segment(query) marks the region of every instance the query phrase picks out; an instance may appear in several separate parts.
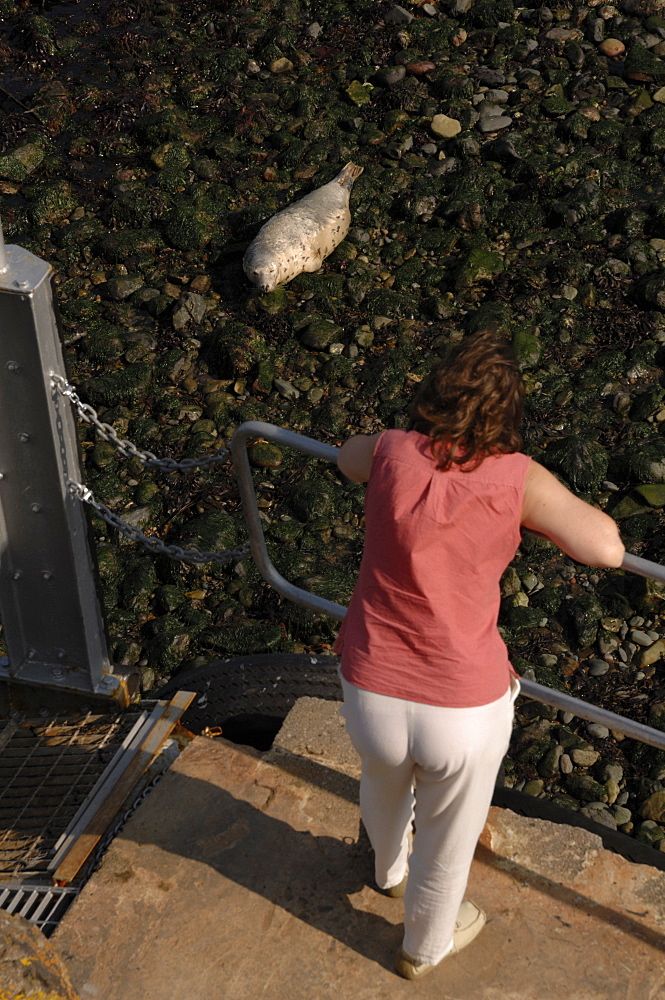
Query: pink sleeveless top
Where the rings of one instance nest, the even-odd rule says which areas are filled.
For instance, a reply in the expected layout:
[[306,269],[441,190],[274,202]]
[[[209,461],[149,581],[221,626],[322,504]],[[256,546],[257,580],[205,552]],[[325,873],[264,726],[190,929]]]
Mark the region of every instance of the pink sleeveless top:
[[472,707],[498,700],[509,687],[511,670],[506,647],[496,627],[500,601],[499,581],[520,543],[520,522],[525,479],[530,459],[522,453],[489,456],[473,471],[464,472],[458,465],[445,472],[438,469],[430,452],[430,438],[414,431],[388,430],[377,439],[365,498],[366,538],[358,582],[334,649],[341,654],[341,675],[349,682],[366,690],[411,701],[446,707]]

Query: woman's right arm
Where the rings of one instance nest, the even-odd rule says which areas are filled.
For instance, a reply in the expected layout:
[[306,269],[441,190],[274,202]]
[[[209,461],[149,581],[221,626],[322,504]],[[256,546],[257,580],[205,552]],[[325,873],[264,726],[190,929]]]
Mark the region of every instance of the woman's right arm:
[[526,528],[544,536],[553,542],[572,558],[585,565],[614,568],[621,566],[625,551],[616,523],[611,517],[577,497],[547,470],[533,460],[528,469],[523,503],[521,525]]

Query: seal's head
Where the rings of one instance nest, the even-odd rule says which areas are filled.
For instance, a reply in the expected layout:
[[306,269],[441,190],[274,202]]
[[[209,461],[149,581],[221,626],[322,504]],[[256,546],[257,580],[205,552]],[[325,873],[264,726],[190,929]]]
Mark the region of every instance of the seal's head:
[[263,255],[252,253],[252,254],[247,253],[243,262],[243,265],[245,273],[251,282],[259,288],[261,292],[266,293],[274,290],[280,281],[280,268],[274,259],[267,258]]

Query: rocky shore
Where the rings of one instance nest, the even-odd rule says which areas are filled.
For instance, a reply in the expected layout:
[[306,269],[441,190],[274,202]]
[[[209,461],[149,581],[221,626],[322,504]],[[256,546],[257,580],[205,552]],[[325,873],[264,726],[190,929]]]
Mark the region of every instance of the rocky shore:
[[[508,0],[463,0],[417,3],[266,0],[180,5],[159,0],[84,0],[59,4],[0,1],[0,188],[6,237],[53,263],[72,380],[102,418],[141,447],[177,457],[198,455],[221,447],[242,420],[264,419],[336,444],[350,433],[404,425],[411,391],[448,343],[488,326],[510,337],[523,364],[527,390],[525,449],[618,519],[629,551],[662,561],[665,496],[665,200],[665,2],[628,0],[521,7]],[[527,537],[504,581],[501,626],[519,672],[665,729],[665,631],[661,590],[643,579],[577,567],[546,543]],[[334,640],[335,623],[283,603],[262,583],[250,560],[231,567],[191,567],[148,556],[97,520],[94,524],[113,657],[140,667],[145,692],[175,672],[226,656],[262,651],[325,652]],[[534,795],[547,795],[665,850],[665,755],[531,702],[522,702],[506,779]],[[290,579],[338,602],[349,601],[362,544],[362,489],[343,484],[335,470],[259,442],[251,449],[261,510],[275,564]],[[235,482],[225,468],[189,475],[155,476],[80,426],[86,478],[95,495],[132,523],[173,543],[208,550],[238,545],[245,535]],[[365,168],[352,193],[352,230],[317,274],[304,275],[264,296],[253,290],[242,273],[242,254],[262,223],[279,209],[331,179],[349,159]]]

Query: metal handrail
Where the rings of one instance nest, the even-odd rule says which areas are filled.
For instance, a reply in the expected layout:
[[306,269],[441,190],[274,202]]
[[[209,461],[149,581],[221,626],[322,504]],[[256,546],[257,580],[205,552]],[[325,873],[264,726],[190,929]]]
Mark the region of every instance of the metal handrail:
[[[263,578],[285,598],[312,610],[325,613],[341,621],[345,618],[347,608],[298,587],[286,580],[275,568],[268,554],[248,457],[247,444],[249,440],[268,440],[335,463],[339,449],[269,423],[260,421],[250,421],[239,425],[229,443],[235,472],[237,477],[252,555]],[[525,678],[520,678],[521,692],[527,697],[604,726],[609,729],[661,749],[665,749],[665,733]],[[626,552],[621,568],[642,576],[665,582],[665,567]]]

